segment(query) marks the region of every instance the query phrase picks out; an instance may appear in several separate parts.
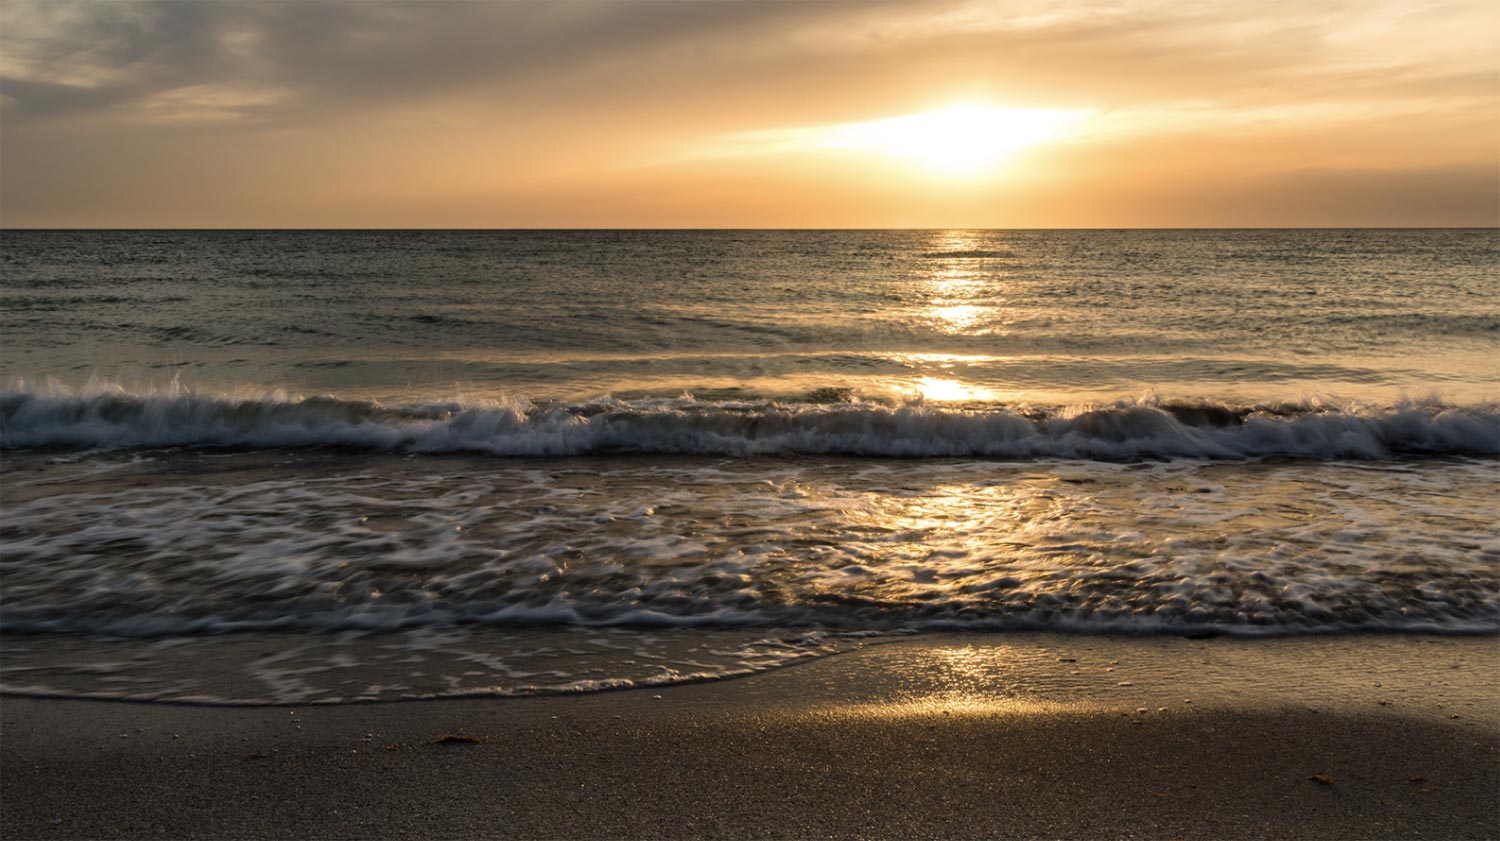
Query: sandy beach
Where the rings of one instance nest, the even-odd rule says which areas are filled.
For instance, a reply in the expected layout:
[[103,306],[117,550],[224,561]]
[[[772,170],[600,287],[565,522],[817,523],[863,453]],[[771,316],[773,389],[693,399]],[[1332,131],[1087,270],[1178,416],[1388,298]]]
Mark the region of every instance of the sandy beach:
[[320,706],[237,708],[4,697],[3,728],[3,833],[6,838],[926,837],[1209,838],[1495,838],[1500,834],[1500,703],[1492,683],[1500,653],[1494,638],[1392,636],[1267,640],[1089,637],[1030,633],[981,638],[934,635],[883,644],[743,679],[586,695]]

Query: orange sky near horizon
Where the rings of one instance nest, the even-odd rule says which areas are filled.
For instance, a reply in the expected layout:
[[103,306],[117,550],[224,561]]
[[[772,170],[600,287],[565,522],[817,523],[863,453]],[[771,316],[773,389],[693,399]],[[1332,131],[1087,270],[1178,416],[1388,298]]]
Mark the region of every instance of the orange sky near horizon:
[[379,2],[6,2],[0,6],[0,225],[11,227],[1157,227],[1486,226],[1500,224],[1500,7],[1492,2],[996,2]]

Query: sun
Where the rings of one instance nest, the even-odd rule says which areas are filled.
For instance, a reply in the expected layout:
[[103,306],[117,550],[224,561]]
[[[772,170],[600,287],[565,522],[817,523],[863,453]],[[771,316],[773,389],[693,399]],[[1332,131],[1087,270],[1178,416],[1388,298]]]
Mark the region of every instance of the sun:
[[935,172],[953,174],[970,174],[989,169],[1019,150],[1063,137],[1088,117],[1086,111],[995,107],[978,104],[958,104],[938,110],[867,122],[851,123],[830,127],[822,144],[826,148],[865,150],[914,161]]

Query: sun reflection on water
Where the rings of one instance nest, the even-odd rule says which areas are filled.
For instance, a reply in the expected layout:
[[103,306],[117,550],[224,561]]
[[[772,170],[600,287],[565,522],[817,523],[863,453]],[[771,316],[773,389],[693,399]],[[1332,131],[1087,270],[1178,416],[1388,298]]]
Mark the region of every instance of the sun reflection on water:
[[951,334],[959,334],[967,332],[977,324],[986,311],[983,307],[970,304],[959,304],[946,306],[934,306],[929,310],[933,317],[938,321],[943,332]]
[[996,396],[992,390],[956,379],[921,376],[912,385],[918,395],[924,402],[989,402]]
[[[998,253],[991,232],[944,231],[934,233],[926,246],[932,262],[930,270],[914,281],[913,296],[917,302],[912,314],[913,321],[948,336],[982,336],[991,332],[991,325],[1004,300],[997,295],[993,268],[985,265],[986,257]],[[897,383],[908,392],[928,402],[980,402],[996,399],[993,390],[965,380],[951,370],[945,370],[942,377],[923,372],[915,378]],[[934,365],[944,369],[952,369],[970,358],[960,354],[949,354],[940,359],[913,359],[919,371]]]
[[992,267],[985,265],[985,257],[996,253],[991,234],[982,235],[965,231],[945,231],[936,234],[929,245],[929,253],[937,262],[923,284],[922,294],[925,299],[923,318],[941,332],[951,335],[984,334],[983,324],[999,303],[994,296]]

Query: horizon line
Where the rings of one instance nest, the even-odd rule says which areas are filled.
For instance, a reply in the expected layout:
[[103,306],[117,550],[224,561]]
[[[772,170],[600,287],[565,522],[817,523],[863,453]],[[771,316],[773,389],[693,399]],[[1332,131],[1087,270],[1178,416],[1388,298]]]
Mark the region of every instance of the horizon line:
[[733,227],[691,227],[687,226],[633,227],[558,226],[454,227],[423,226],[419,227],[272,227],[265,226],[237,227],[106,227],[84,226],[0,226],[0,233],[15,232],[363,232],[717,232],[744,231],[779,232],[906,232],[929,231],[1000,231],[1023,232],[1056,231],[1310,231],[1351,230],[1387,231],[1406,230],[1500,230],[1498,223],[1491,225],[1379,225],[1259,226],[1062,226],[1040,227],[893,226],[887,227],[787,227],[763,226]]

